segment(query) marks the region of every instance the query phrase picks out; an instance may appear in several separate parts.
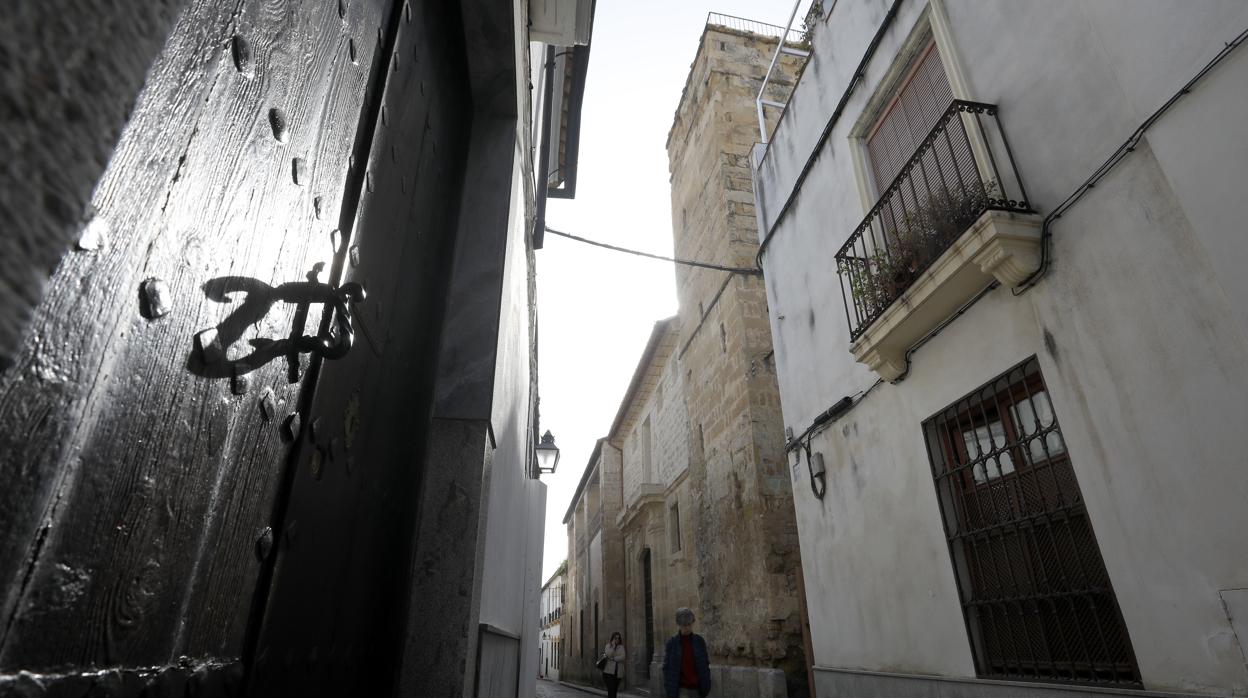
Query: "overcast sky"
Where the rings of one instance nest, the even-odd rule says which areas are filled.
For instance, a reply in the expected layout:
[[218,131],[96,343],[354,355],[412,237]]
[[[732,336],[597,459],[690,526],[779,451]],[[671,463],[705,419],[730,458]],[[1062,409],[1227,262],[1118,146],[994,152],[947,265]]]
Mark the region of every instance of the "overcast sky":
[[[547,223],[550,227],[604,242],[669,256],[672,252],[669,176],[665,142],[708,12],[716,12],[783,26],[792,8],[791,0],[598,0],[596,9],[591,56],[583,109],[576,199],[548,201]],[[543,477],[548,486],[543,583],[567,556],[567,531],[562,521],[596,439],[606,435],[655,321],[674,314],[677,308],[672,264],[617,253],[547,234],[544,249],[537,252],[541,428],[552,430],[562,454],[557,474]]]

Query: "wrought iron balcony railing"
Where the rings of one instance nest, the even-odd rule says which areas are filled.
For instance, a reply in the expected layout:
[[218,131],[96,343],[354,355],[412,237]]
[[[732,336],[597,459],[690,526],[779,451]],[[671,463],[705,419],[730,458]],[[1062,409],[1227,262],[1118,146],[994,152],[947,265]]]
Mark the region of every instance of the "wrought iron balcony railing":
[[955,100],[835,256],[852,342],[856,339],[987,210],[1033,213],[994,105]]

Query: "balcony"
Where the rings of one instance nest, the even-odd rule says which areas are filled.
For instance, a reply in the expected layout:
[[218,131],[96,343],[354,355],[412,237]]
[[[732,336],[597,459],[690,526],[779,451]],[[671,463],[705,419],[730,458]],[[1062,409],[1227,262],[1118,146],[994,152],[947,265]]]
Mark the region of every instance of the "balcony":
[[835,256],[854,356],[887,380],[897,380],[906,370],[905,354],[914,343],[950,317],[984,288],[995,282],[1011,287],[1022,283],[1039,264],[1041,220],[1029,203],[994,105],[955,100]]

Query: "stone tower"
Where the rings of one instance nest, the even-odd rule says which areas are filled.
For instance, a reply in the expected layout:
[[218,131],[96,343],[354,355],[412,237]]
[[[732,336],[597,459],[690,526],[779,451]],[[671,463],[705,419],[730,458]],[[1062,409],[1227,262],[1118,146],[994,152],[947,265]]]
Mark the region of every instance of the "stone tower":
[[[692,434],[690,480],[698,495],[690,523],[694,526],[699,630],[707,639],[713,665],[723,665],[723,687],[727,695],[777,695],[780,668],[790,696],[807,695],[800,598],[801,563],[764,285],[761,276],[681,266],[676,272],[681,338],[677,348]],[[668,139],[675,256],[734,267],[754,268],[758,243],[749,155],[759,137],[755,99],[779,39],[720,25],[713,19],[705,28]],[[800,60],[784,54],[769,83],[777,101],[787,97],[801,68]]]

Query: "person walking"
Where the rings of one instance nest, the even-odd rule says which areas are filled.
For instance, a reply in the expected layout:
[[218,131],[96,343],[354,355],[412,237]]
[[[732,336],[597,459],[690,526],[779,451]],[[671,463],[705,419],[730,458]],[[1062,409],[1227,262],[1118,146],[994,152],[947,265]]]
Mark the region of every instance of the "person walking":
[[623,664],[625,657],[624,643],[621,633],[617,631],[612,634],[601,659],[606,661],[601,667],[604,682],[606,686],[609,698],[616,698],[621,679]]
[[705,640],[701,635],[693,633],[692,626],[696,618],[691,609],[683,607],[676,610],[676,622],[679,628],[678,633],[669,638],[665,645],[663,672],[664,690],[667,698],[703,698],[709,694],[712,686],[709,668],[709,657]]

